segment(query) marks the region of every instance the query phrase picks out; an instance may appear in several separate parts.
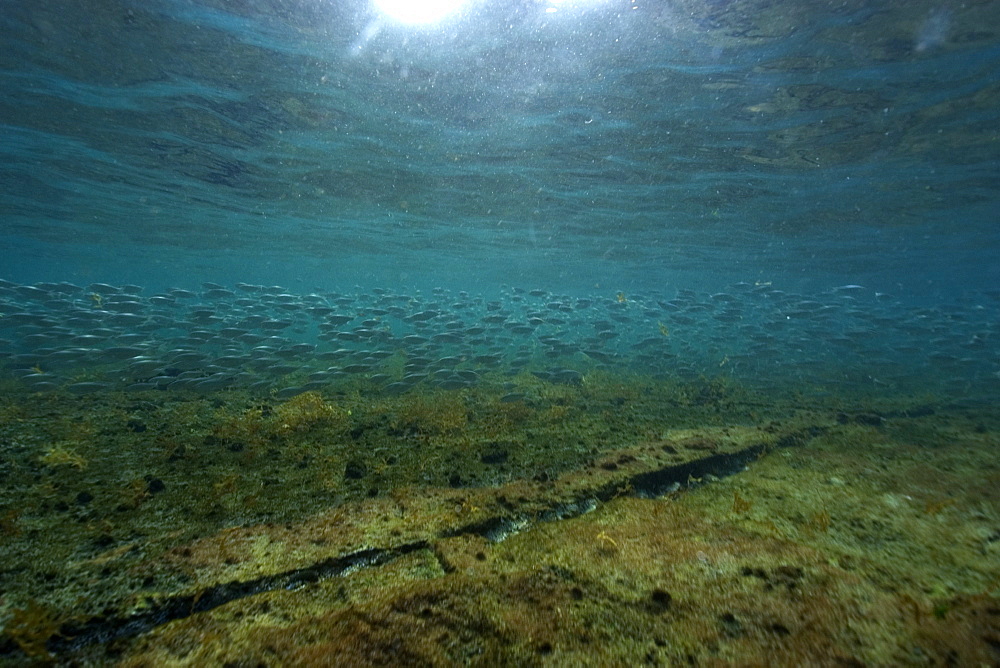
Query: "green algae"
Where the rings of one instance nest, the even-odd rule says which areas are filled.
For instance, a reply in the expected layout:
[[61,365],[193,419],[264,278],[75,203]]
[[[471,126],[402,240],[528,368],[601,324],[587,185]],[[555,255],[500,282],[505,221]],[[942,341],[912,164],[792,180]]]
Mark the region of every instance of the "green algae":
[[[675,384],[604,374],[587,376],[580,385],[555,385],[530,377],[518,378],[520,398],[505,402],[499,386],[385,396],[359,390],[306,393],[283,401],[234,391],[205,396],[168,393],[4,396],[0,404],[2,456],[3,652],[12,660],[49,653],[98,657],[108,650],[86,626],[148,615],[147,633],[115,644],[154,658],[189,621],[212,617],[220,644],[241,636],[239,653],[261,652],[248,628],[273,634],[335,615],[361,615],[366,591],[386,591],[380,605],[398,606],[411,587],[461,610],[466,596],[493,600],[494,611],[461,633],[467,656],[574,660],[583,623],[605,657],[636,658],[622,643],[652,632],[650,651],[660,661],[753,656],[754,642],[807,642],[794,621],[773,621],[771,635],[747,630],[754,609],[748,599],[710,624],[691,608],[705,588],[718,594],[717,608],[753,583],[789,591],[821,575],[839,584],[813,592],[832,611],[813,625],[831,629],[864,597],[878,591],[881,614],[911,614],[915,622],[967,623],[968,597],[988,596],[999,577],[994,415],[975,406],[941,406],[928,397],[839,399],[764,396],[723,380]],[[519,641],[498,630],[514,622],[502,602],[511,577],[557,581],[541,587],[572,608],[579,577],[587,576],[589,611],[545,640]],[[695,473],[668,488],[674,501],[624,502],[650,473],[735,454],[750,445],[761,459],[734,478]],[[895,656],[881,630],[864,630],[846,654],[877,663]],[[232,617],[231,605],[259,605],[280,598],[292,622]],[[693,627],[675,640],[657,615],[686,607]],[[667,544],[650,542],[651,521],[665,512],[676,525]],[[664,581],[643,569],[667,553],[682,556]],[[432,662],[461,660],[462,655],[415,647],[413,656]],[[316,592],[333,588],[340,602],[325,607]],[[170,660],[218,660],[190,649]],[[343,639],[328,636],[312,650],[327,651]],[[593,630],[629,618],[630,630]],[[542,625],[541,612],[522,609],[523,618]],[[288,645],[286,660],[309,649]],[[636,618],[623,617],[622,607],[641,609]],[[168,609],[180,620],[162,628]],[[412,624],[411,610],[394,620]],[[71,630],[87,642],[65,640]]]

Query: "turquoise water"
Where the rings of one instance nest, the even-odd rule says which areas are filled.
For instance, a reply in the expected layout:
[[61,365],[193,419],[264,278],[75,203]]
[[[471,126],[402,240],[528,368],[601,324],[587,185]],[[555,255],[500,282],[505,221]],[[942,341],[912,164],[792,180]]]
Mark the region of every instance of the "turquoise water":
[[[980,663],[997,658],[992,622],[1000,527],[994,468],[1000,383],[1000,2],[761,0],[469,0],[439,22],[408,26],[365,0],[6,0],[0,11],[0,663],[162,665],[165,656],[190,665],[298,664],[326,633],[358,655],[323,646],[313,662],[405,661],[399,642],[448,646],[452,662],[521,665],[609,665],[718,663],[734,656],[750,663]],[[529,610],[563,638],[501,622],[497,654],[480,654],[488,636],[478,614],[493,591],[518,623]],[[363,610],[370,590],[392,611],[379,641],[328,621],[327,612]],[[426,606],[389,593],[409,567],[405,586],[459,591]],[[529,531],[540,556],[506,558],[496,544]],[[515,571],[536,568],[562,598],[538,598]],[[841,657],[815,639],[862,643]],[[378,570],[414,555],[427,563]],[[671,586],[647,587],[677,566]],[[439,609],[448,633],[431,632]]]
[[1000,283],[996,264],[998,20],[994,3],[963,8],[937,3],[699,3],[467,3],[459,14],[429,27],[401,26],[363,2],[224,3],[222,2],[8,2],[3,13],[2,151],[4,278],[18,282],[53,281],[135,283],[154,289],[197,286],[201,281],[279,284],[299,289],[444,287],[488,292],[505,283],[576,292],[686,288],[716,291],[736,281],[768,282],[787,290],[822,291],[847,282],[937,304]]

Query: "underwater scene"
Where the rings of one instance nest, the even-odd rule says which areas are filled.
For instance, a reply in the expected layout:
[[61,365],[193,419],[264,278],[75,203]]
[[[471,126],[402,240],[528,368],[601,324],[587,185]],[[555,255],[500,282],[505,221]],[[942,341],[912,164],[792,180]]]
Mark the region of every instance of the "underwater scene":
[[6,666],[548,666],[1000,666],[1000,1],[886,0],[7,0],[0,12],[0,664]]

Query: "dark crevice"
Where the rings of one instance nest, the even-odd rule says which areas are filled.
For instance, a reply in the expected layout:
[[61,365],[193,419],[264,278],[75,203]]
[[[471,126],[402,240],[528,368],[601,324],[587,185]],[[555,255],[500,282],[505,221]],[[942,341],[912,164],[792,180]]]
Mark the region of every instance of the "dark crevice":
[[[743,471],[750,462],[757,459],[764,454],[768,447],[764,444],[757,444],[734,453],[716,455],[678,465],[636,475],[630,480],[635,495],[643,497],[657,497],[701,481],[709,474],[719,478],[726,477]],[[615,490],[605,490],[600,499],[605,500],[614,496]]]
[[[537,523],[573,518],[594,510],[599,502],[605,502],[622,495],[622,489],[628,489],[629,495],[645,498],[657,497],[700,483],[706,476],[725,477],[741,472],[752,461],[763,455],[769,447],[765,444],[756,444],[734,453],[713,455],[705,458],[638,474],[628,479],[607,484],[570,502],[559,504],[532,514],[515,514],[507,516],[497,516],[451,529],[443,533],[442,538],[470,534],[475,534],[497,543],[509,536]],[[779,447],[803,444],[822,432],[811,429],[797,434]]]
[[[225,583],[203,589],[196,593],[167,598],[156,602],[146,611],[129,616],[95,616],[84,622],[64,624],[46,643],[47,650],[54,654],[72,652],[93,644],[105,644],[117,639],[140,635],[168,622],[211,610],[232,601],[279,589],[294,590],[328,578],[342,576],[355,569],[380,566],[403,556],[429,547],[429,541],[416,541],[391,548],[373,548],[325,560],[303,568],[249,580]],[[740,472],[751,462],[764,454],[769,446],[757,443],[735,453],[713,455],[702,459],[635,475],[628,479],[605,485],[572,501],[529,514],[498,516],[441,532],[437,537],[444,538],[473,534],[498,542],[535,524],[573,518],[594,510],[599,503],[620,496],[624,487],[633,496],[654,497],[692,486],[708,475],[723,477]],[[783,438],[777,447],[799,446],[823,432],[822,428],[810,428]]]
[[46,649],[53,654],[76,650],[95,643],[107,643],[116,639],[138,635],[168,622],[210,610],[235,600],[278,589],[294,590],[321,580],[342,575],[357,568],[380,566],[407,554],[426,548],[427,542],[420,541],[388,549],[369,549],[322,561],[307,567],[251,580],[225,583],[203,589],[194,594],[171,597],[158,601],[147,611],[126,617],[104,616],[93,617],[85,622],[64,624],[46,643]]

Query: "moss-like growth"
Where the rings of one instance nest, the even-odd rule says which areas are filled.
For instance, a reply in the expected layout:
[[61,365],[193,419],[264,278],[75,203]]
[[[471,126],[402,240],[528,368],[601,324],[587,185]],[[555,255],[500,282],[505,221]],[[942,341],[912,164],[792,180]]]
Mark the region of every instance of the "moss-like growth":
[[87,468],[88,462],[86,459],[70,448],[63,445],[56,445],[47,449],[45,453],[38,459],[41,463],[53,469],[64,468],[71,468],[81,471]]
[[330,432],[340,432],[346,430],[351,415],[351,411],[328,402],[317,392],[309,391],[298,395],[276,407],[271,425],[278,432],[301,432],[312,428],[321,427]]
[[321,432],[327,436],[341,434],[348,429],[352,411],[326,401],[318,392],[312,391],[300,394],[272,408],[269,404],[260,404],[243,410],[235,415],[224,409],[220,409],[213,431],[214,436],[222,441],[250,446],[260,446],[282,439],[293,439],[300,438],[310,432]]
[[454,391],[428,393],[414,393],[405,397],[400,403],[393,418],[393,428],[398,431],[414,433],[427,436],[435,436],[458,433],[467,425],[469,410],[462,394]]
[[47,648],[47,643],[58,633],[62,620],[50,609],[31,599],[24,607],[14,609],[4,625],[3,634],[14,642],[28,658],[38,661],[45,661],[51,659],[52,655]]

